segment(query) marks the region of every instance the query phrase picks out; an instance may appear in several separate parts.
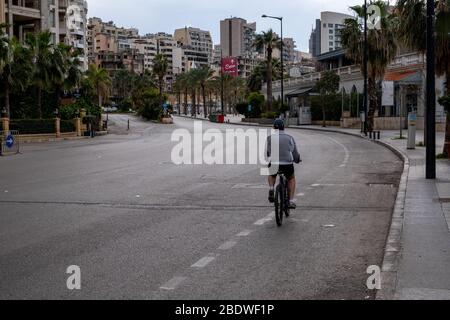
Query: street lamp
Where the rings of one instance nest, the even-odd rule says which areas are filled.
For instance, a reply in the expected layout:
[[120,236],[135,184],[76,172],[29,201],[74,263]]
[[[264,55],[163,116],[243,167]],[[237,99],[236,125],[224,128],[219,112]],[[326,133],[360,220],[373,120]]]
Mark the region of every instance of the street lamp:
[[279,17],[264,15],[262,15],[262,18],[267,18],[279,20],[281,24],[281,89],[282,105],[284,105],[284,54],[283,29],[283,17]]
[[427,48],[427,83],[426,104],[427,108],[426,113],[426,120],[427,124],[426,129],[426,176],[427,179],[436,179],[436,103],[435,80],[436,59],[435,58],[435,32],[434,28],[435,20],[435,5],[434,0],[427,0],[427,32],[426,36]]
[[363,121],[364,129],[364,133],[367,137],[368,123],[368,106],[369,102],[368,95],[368,26],[367,22],[368,18],[367,13],[367,0],[365,0],[364,3],[364,44],[363,63],[364,85],[364,123]]
[[224,110],[224,82],[223,65],[223,48],[220,48],[221,55],[220,68],[221,87],[221,111],[223,117],[225,115]]

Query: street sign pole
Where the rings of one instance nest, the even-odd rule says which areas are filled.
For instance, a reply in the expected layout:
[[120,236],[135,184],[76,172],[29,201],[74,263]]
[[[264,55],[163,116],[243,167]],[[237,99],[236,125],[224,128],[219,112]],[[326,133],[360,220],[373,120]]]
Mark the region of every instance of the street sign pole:
[[426,37],[427,41],[427,83],[426,104],[427,108],[426,113],[427,130],[426,139],[427,143],[426,148],[426,179],[436,179],[436,103],[435,80],[436,59],[435,58],[435,36],[434,32],[435,16],[435,5],[434,0],[427,0],[427,33]]

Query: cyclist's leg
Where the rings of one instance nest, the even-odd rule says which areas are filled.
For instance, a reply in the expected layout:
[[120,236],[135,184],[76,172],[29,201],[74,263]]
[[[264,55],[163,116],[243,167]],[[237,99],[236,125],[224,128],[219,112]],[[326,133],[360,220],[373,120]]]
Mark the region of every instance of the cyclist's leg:
[[269,188],[269,196],[268,198],[270,203],[273,203],[275,200],[275,186],[277,177],[276,175],[274,176],[269,176],[268,178]]
[[296,178],[294,174],[289,180],[288,178],[288,183],[289,197],[290,201],[293,201],[295,199],[296,189]]

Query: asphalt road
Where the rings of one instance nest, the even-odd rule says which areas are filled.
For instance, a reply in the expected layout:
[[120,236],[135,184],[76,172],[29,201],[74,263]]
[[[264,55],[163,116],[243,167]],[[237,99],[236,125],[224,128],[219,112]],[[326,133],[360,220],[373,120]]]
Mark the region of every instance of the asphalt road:
[[[218,166],[176,166],[171,161],[171,151],[175,144],[170,141],[174,129],[185,128],[192,131],[193,121],[177,118],[174,127],[151,124],[132,118],[130,132],[126,131],[127,116],[111,116],[111,135],[88,140],[24,146],[22,155],[0,158],[0,299],[326,299],[373,299],[375,294],[366,288],[367,266],[381,264],[402,166],[398,158],[383,147],[351,136],[290,130],[299,145],[304,163],[297,167],[298,183],[298,209],[281,229],[276,227],[267,197],[266,179],[260,175],[259,167],[250,165]],[[66,270],[71,264],[81,267],[82,290],[69,291],[66,286]],[[234,125],[219,125],[203,122],[204,128],[237,129]]]

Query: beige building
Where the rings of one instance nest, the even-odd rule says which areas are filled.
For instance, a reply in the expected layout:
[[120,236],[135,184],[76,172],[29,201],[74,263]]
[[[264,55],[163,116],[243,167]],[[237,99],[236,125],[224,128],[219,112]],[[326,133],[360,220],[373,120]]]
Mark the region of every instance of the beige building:
[[184,53],[186,57],[186,61],[188,65],[184,66],[187,68],[193,67],[210,66],[213,62],[213,54],[214,52],[212,38],[210,32],[199,29],[199,28],[187,27],[175,30],[174,38],[180,46],[184,49]]
[[87,32],[87,39],[88,55],[91,63],[96,59],[97,52],[106,51],[117,53],[131,49],[129,41],[130,38],[139,38],[138,30],[134,28],[129,28],[117,27],[112,21],[104,22],[98,17],[89,18]]
[[27,33],[33,33],[38,31],[49,30],[52,34],[52,41],[54,44],[65,43],[81,50],[81,54],[80,58],[82,65],[81,67],[84,71],[87,67],[86,36],[86,32],[88,5],[86,0],[0,0],[0,23],[6,23],[9,25],[7,33],[10,37],[16,37],[20,42],[24,41]]
[[241,18],[231,18],[220,21],[220,29],[221,49],[222,47],[224,57],[248,57],[253,56],[255,49],[253,48],[253,44],[256,34],[256,23],[247,23],[247,21]]

